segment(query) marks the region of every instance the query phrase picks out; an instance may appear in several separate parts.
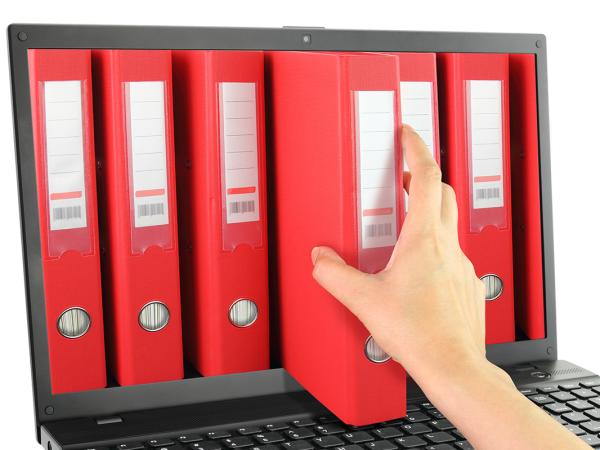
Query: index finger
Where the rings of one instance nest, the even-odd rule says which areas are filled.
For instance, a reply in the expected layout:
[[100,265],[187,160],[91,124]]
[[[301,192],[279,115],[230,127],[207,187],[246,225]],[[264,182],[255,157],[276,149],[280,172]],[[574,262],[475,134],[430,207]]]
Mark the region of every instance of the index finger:
[[409,125],[403,125],[401,135],[402,145],[410,175],[409,192],[410,204],[405,226],[411,227],[416,226],[420,228],[427,227],[440,221],[442,198],[441,170],[424,142],[416,132]]

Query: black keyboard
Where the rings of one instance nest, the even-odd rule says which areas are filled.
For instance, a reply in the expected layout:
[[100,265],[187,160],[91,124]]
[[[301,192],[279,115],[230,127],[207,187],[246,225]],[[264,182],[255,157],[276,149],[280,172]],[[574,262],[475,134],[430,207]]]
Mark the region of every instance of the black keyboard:
[[[87,447],[86,450],[144,450],[148,449],[165,450],[236,450],[395,450],[408,449],[441,450],[474,449],[461,434],[427,399],[407,405],[407,417],[373,425],[357,427],[346,425],[333,416],[306,417],[286,422],[275,422],[244,426],[233,429],[217,429],[203,433],[190,432],[172,436],[127,442],[110,447]],[[594,448],[600,448],[600,378],[591,380],[577,381],[561,384],[543,384],[519,389],[527,397],[570,431]]]

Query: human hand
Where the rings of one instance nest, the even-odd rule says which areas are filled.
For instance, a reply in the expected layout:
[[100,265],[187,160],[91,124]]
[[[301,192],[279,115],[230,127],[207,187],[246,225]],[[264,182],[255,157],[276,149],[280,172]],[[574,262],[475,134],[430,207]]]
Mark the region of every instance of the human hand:
[[476,276],[472,265],[459,246],[457,227],[457,206],[453,188],[441,182],[441,171],[421,138],[409,126],[403,126],[402,141],[410,173],[404,173],[405,187],[410,196],[409,210],[391,259],[384,270],[376,274],[365,274],[346,264],[334,250],[326,247],[315,247],[312,252],[314,278],[361,320],[377,342],[393,359],[402,364],[417,382],[428,379],[428,374],[441,370],[448,370],[458,361],[475,364],[485,362],[485,305],[483,284]]
[[437,408],[480,450],[580,449],[589,448],[585,443],[561,426],[519,392],[505,372],[485,359],[485,304],[483,283],[477,278],[472,265],[460,248],[457,230],[457,203],[452,188],[441,182],[441,172],[422,140],[411,128],[403,126],[402,140],[410,173],[405,175],[405,187],[410,195],[409,211],[387,267],[377,274],[366,274],[346,264],[334,250],[326,247],[315,247],[312,252],[314,278],[361,320],[379,345],[396,361],[401,363]]

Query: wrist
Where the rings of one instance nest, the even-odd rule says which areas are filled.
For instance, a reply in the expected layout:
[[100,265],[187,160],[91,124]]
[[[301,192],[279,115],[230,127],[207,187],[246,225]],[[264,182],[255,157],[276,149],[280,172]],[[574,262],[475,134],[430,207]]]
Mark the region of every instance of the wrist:
[[464,392],[485,386],[488,388],[492,386],[515,389],[513,382],[506,372],[488,361],[480,351],[453,351],[447,348],[442,355],[428,355],[425,359],[414,364],[405,364],[406,369],[414,380],[421,388],[431,401],[435,403],[434,397],[443,396],[451,391]]

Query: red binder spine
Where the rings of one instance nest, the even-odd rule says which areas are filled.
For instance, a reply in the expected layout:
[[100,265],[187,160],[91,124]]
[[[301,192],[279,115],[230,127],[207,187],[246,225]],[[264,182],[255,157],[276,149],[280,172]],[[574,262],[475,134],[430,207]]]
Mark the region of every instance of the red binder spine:
[[98,236],[92,102],[91,53],[86,50],[45,50],[33,49],[28,52],[32,111],[32,118],[38,194],[42,265],[43,269],[51,385],[53,394],[101,388],[106,386],[106,377],[101,282]]
[[[436,58],[435,53],[396,53],[396,57],[398,61],[400,81],[400,111],[402,123],[410,126],[421,136],[437,162],[440,163],[439,131]],[[405,213],[408,209],[408,196],[405,192]],[[408,170],[405,159],[404,161],[404,170]]]
[[529,54],[511,54],[509,58],[510,78],[511,151],[514,233],[513,237],[515,274],[515,290],[518,324],[530,339],[541,339],[545,337],[543,270],[541,216],[540,211],[539,155],[537,116],[537,93],[535,55]]
[[455,188],[459,210],[459,237],[463,250],[473,263],[477,274],[486,283],[486,342],[490,344],[513,341],[515,337],[513,271],[509,128],[509,97],[508,56],[501,54],[440,54],[439,59],[444,85],[445,116],[446,120],[445,141],[446,158],[445,165],[447,180]]
[[98,112],[96,119],[100,145],[104,241],[106,245],[105,269],[109,303],[108,316],[110,361],[115,377],[122,386],[183,378],[183,370],[177,229],[170,51],[99,50],[93,52],[94,71]]
[[267,369],[269,365],[269,321],[264,101],[264,60],[262,52],[224,51],[174,51],[176,110],[181,126],[176,130],[179,152],[178,171],[180,180],[179,205],[190,209],[182,225],[182,246],[188,247],[182,254],[185,285],[189,285],[184,292],[186,355],[204,376]]
[[[358,425],[401,417],[405,412],[405,375],[402,367],[391,361],[377,346],[361,323],[313,281],[311,275],[310,251],[314,245],[328,245],[336,249],[349,263],[371,272],[385,268],[401,225],[403,206],[398,135],[398,79],[395,59],[390,56],[368,54],[354,55],[326,53],[272,52],[268,56],[273,132],[272,136],[276,195],[277,265],[279,272],[279,301],[283,366],[312,394],[343,421]],[[377,191],[382,195],[374,195],[369,191]]]

